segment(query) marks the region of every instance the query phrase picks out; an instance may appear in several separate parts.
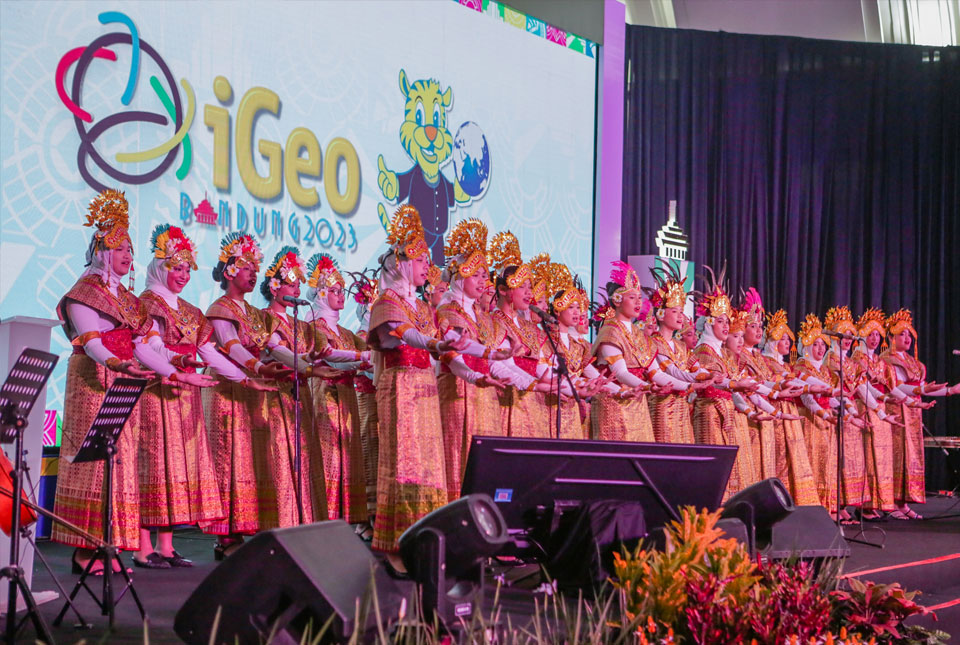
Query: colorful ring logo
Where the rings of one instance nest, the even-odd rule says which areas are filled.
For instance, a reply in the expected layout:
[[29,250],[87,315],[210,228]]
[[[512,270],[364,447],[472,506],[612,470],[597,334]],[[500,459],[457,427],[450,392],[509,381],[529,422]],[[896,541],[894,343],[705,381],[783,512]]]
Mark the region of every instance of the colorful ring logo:
[[[58,63],[55,78],[56,88],[61,101],[73,115],[80,139],[77,162],[79,172],[89,186],[98,192],[110,188],[93,177],[88,166],[88,157],[107,175],[120,183],[138,185],[152,182],[163,174],[173,163],[182,144],[184,155],[175,176],[181,181],[187,177],[192,161],[192,147],[188,132],[194,119],[196,106],[194,91],[186,79],[181,79],[187,102],[185,114],[174,78],[166,63],[151,46],[140,38],[134,23],[127,15],[119,12],[105,12],[98,15],[101,24],[120,23],[126,26],[130,33],[114,32],[98,37],[86,47],[78,47],[67,52]],[[130,44],[132,48],[131,64],[121,103],[128,106],[133,98],[140,69],[141,51],[155,62],[166,82],[166,88],[156,76],[151,76],[150,83],[167,114],[135,110],[114,113],[99,120],[88,129],[87,125],[94,122],[93,116],[81,107],[82,86],[87,69],[94,58],[117,61],[116,55],[109,47],[118,44]],[[117,153],[113,158],[119,164],[142,162],[163,157],[159,165],[141,174],[130,174],[111,166],[94,146],[98,138],[113,127],[126,123],[148,123],[164,126],[168,125],[170,119],[174,120],[175,134],[162,144],[143,151]],[[69,97],[64,86],[65,73],[76,63]]]

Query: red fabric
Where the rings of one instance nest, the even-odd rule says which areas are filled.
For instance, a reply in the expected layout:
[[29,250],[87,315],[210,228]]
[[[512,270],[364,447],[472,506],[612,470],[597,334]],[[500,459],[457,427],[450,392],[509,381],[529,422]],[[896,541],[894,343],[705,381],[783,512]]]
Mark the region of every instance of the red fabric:
[[[190,358],[196,359],[196,346],[189,344],[165,344],[165,347],[169,350],[181,355],[187,356]],[[185,367],[183,368],[177,368],[187,373],[196,373],[196,369],[193,367]]]
[[375,394],[376,390],[375,386],[370,378],[362,374],[355,377],[354,382],[357,393],[371,394]]
[[426,350],[415,348],[404,344],[395,349],[383,350],[384,358],[384,365],[386,369],[397,367],[411,367],[421,369],[427,369],[431,367],[430,357],[430,353]]
[[323,378],[324,382],[331,385],[354,385],[354,377],[352,373],[348,373],[332,378]]
[[830,411],[830,396],[816,396],[816,400],[819,406],[825,410]]
[[[133,343],[132,330],[125,328],[120,329],[116,329],[100,333],[100,338],[104,347],[120,360],[124,361],[133,359]],[[73,354],[86,354],[82,346],[73,346]]]
[[514,361],[517,366],[525,372],[536,378],[537,376],[537,366],[538,362],[537,359],[528,357],[515,357]]
[[628,368],[628,372],[632,375],[643,380],[645,376],[645,368]]
[[[489,361],[483,358],[465,355],[461,355],[466,365],[472,370],[479,373],[487,375],[489,374]],[[441,365],[441,373],[452,373],[451,369],[446,365]]]
[[703,398],[717,399],[732,400],[732,393],[729,391],[717,388],[711,386],[703,390]]

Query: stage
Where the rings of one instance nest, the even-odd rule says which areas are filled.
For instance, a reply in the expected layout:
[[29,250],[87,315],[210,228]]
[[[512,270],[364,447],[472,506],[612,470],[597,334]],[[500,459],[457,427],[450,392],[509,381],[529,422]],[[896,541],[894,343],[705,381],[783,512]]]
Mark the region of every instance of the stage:
[[[960,516],[916,522],[889,521],[866,524],[886,531],[885,549],[851,543],[851,555],[844,564],[844,575],[882,582],[899,582],[909,590],[923,591],[917,600],[921,605],[935,609],[939,619],[936,623],[929,617],[914,619],[929,627],[937,627],[960,639]],[[213,539],[195,530],[177,532],[176,547],[184,556],[193,560],[196,566],[192,569],[158,570],[133,569],[135,584],[149,615],[148,630],[150,643],[180,643],[173,630],[173,617],[186,597],[217,564],[213,559]],[[106,635],[106,618],[99,615],[92,600],[84,591],[77,602],[80,612],[95,626],[89,631],[79,631],[74,628],[75,617],[71,612],[60,627],[51,629],[58,643],[75,643],[82,639],[97,643]],[[131,599],[125,597],[118,606],[116,630],[109,643],[143,643],[145,628]],[[69,573],[71,549],[48,542],[40,544],[41,551],[51,563],[61,582],[69,592],[78,577]],[[503,612],[510,613],[513,625],[533,608],[528,590],[510,589],[501,595]],[[930,497],[926,505],[915,505],[916,510],[928,518],[949,514],[960,514],[960,499]],[[54,585],[38,561],[35,569],[33,589],[37,591],[55,589]],[[42,612],[49,625],[62,606],[62,599],[42,605]],[[882,538],[878,531],[867,529],[866,538],[874,542]],[[537,585],[531,577],[525,577],[516,586],[529,587]],[[851,537],[859,527],[845,527],[846,534]],[[492,602],[493,584],[488,587],[488,605]],[[521,577],[523,572],[515,572],[511,579]]]

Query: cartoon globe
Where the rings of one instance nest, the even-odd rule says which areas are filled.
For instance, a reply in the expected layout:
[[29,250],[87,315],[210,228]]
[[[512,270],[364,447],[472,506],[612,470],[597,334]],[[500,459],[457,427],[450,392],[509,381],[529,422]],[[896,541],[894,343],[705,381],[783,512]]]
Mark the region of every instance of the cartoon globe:
[[489,183],[491,165],[487,141],[483,132],[476,123],[469,121],[462,124],[458,129],[454,138],[452,158],[457,179],[463,191],[473,198],[479,198],[485,191]]

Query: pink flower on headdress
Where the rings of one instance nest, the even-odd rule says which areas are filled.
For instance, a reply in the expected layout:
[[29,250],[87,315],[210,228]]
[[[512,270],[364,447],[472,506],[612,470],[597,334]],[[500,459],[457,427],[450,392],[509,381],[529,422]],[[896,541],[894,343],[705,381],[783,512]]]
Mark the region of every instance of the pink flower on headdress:
[[650,300],[644,299],[641,303],[638,315],[638,319],[642,321],[646,319],[651,311],[652,305]]
[[744,295],[744,301],[741,310],[750,312],[755,311],[764,312],[762,301],[760,295],[755,288],[750,287]]

